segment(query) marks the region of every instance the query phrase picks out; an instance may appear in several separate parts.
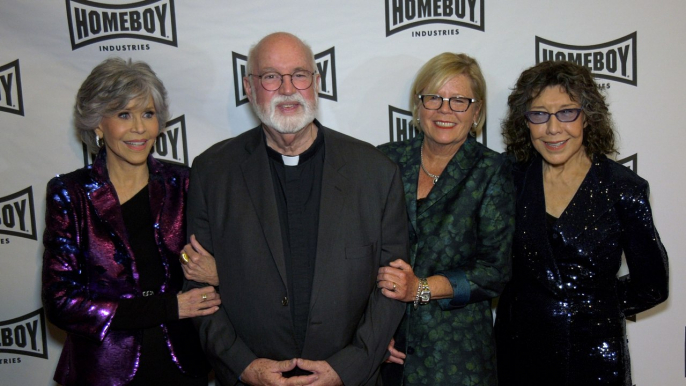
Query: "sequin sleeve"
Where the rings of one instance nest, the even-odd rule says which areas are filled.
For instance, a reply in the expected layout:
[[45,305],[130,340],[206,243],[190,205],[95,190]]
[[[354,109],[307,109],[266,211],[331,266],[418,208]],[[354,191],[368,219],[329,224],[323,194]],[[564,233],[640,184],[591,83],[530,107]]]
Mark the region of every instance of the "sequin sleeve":
[[622,235],[621,242],[629,270],[629,275],[619,279],[618,287],[618,294],[622,310],[627,315],[632,315],[648,309],[666,300],[668,296],[668,257],[653,221],[652,213],[649,201],[649,190],[647,182],[643,183],[634,189],[628,189],[622,193],[618,206],[618,212],[622,228]]
[[43,239],[45,249],[43,258],[42,281],[42,298],[48,319],[57,326],[68,332],[80,335],[100,341],[104,339],[117,306],[117,301],[98,299],[98,295],[89,290],[88,279],[84,265],[87,264],[88,252],[82,249],[84,235],[79,226],[79,215],[85,212],[78,204],[84,204],[81,195],[86,193],[70,190],[60,177],[56,177],[48,183],[46,197],[46,224]]

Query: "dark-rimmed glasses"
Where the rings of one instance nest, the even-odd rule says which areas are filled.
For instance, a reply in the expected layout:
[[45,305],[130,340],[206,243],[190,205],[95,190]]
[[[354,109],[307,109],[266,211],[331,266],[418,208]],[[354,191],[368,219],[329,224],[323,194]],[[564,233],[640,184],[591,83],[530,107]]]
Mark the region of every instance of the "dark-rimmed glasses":
[[268,72],[261,75],[253,74],[248,74],[248,76],[258,77],[263,88],[268,91],[275,91],[279,89],[283,82],[283,77],[288,76],[291,78],[291,82],[294,87],[299,90],[305,90],[312,86],[314,75],[317,73],[305,70],[299,70],[289,74],[282,74],[275,72]]
[[533,124],[542,124],[548,122],[550,119],[551,115],[556,115],[555,116],[559,122],[567,123],[575,121],[579,117],[580,113],[583,109],[581,108],[575,108],[571,109],[563,109],[558,111],[554,113],[550,113],[542,111],[530,111],[523,113],[528,121]]
[[448,104],[451,110],[455,112],[465,112],[469,108],[471,104],[477,102],[477,100],[472,98],[463,97],[459,97],[443,98],[442,96],[433,94],[420,94],[416,96],[421,100],[421,101],[424,108],[428,110],[438,110],[443,106],[444,101],[448,101]]

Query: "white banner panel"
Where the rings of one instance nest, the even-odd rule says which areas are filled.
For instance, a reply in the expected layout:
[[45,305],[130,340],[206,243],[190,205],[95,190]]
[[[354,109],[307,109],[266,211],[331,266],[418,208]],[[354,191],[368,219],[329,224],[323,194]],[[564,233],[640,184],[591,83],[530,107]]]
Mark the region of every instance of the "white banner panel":
[[500,128],[510,90],[521,71],[541,60],[571,60],[589,67],[607,96],[620,137],[620,160],[650,182],[655,219],[670,257],[670,300],[628,323],[634,384],[642,386],[685,384],[685,282],[681,280],[686,264],[680,255],[686,248],[681,222],[686,216],[683,194],[686,180],[681,144],[686,143],[686,125],[680,114],[686,101],[683,40],[686,35],[686,2],[675,0],[652,2],[633,0],[579,1],[564,3],[536,0],[351,0],[334,2],[253,0],[244,2],[211,0],[93,1],[78,0],[42,1],[3,0],[0,11],[0,294],[0,383],[7,386],[50,385],[65,334],[44,320],[40,290],[45,184],[55,174],[68,172],[91,162],[73,129],[71,115],[76,91],[91,69],[108,56],[147,61],[169,89],[172,117],[155,145],[155,156],[169,162],[190,165],[194,157],[212,144],[245,131],[256,124],[241,83],[249,47],[269,32],[284,31],[295,33],[311,45],[322,77],[319,119],[326,125],[376,145],[414,136],[408,126],[409,87],[418,68],[436,54],[447,51],[468,53],[479,60],[488,84],[488,125],[479,140],[495,150],[503,151]]

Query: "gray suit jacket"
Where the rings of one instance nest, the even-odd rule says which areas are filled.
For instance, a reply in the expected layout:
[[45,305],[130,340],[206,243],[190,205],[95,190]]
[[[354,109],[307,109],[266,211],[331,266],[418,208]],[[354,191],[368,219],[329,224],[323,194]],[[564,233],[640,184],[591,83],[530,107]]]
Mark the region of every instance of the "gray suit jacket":
[[[298,357],[314,360],[326,360],[340,376],[345,385],[374,385],[379,367],[387,352],[387,346],[403,314],[404,304],[384,297],[375,284],[378,269],[396,258],[408,258],[408,231],[403,189],[397,167],[381,153],[370,145],[322,126],[315,121],[324,134],[325,152],[316,261],[308,326],[302,352],[297,352],[291,315],[287,300],[289,296],[282,238],[268,157],[260,127],[214,145],[195,159],[192,169],[188,203],[188,233],[196,235],[199,242],[216,257],[222,306],[214,315],[194,319],[202,343],[213,365],[219,385],[235,385],[242,371],[256,358],[282,360]],[[187,288],[200,284],[187,282]]]

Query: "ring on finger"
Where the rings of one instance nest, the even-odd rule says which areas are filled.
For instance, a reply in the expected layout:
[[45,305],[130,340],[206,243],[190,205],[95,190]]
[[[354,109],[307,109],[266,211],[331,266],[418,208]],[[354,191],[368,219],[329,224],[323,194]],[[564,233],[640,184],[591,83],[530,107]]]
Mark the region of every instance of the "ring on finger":
[[189,261],[188,255],[184,252],[181,252],[179,260],[180,260],[181,264],[187,264]]
[[392,291],[395,292],[397,288],[397,286],[395,282],[392,282],[393,286],[393,287]]
[[205,301],[207,300],[207,294],[203,294],[202,296],[202,300]]

